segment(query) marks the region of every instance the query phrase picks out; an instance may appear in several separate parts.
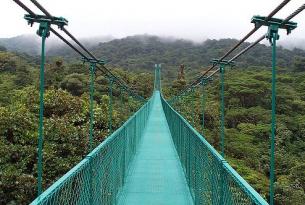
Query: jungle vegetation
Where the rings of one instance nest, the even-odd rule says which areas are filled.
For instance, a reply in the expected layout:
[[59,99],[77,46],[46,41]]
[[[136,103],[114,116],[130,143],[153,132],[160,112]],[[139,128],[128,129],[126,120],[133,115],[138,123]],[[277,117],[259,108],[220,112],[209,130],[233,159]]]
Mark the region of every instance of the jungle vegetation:
[[[28,204],[36,197],[38,111],[39,61],[37,56],[30,56],[26,54],[9,52],[5,47],[0,46],[0,204]],[[271,114],[271,90],[270,49],[264,45],[259,45],[252,53],[243,57],[236,68],[226,70],[225,87],[225,155],[231,166],[267,199],[268,195],[270,120]],[[89,66],[83,64],[69,52],[62,53],[56,52],[47,60],[45,73],[46,77],[45,110],[44,118],[45,124],[44,165],[44,188],[46,188],[75,165],[88,153],[89,107]],[[154,38],[144,39],[127,38],[99,44],[94,52],[101,56],[108,56],[110,69],[141,95],[149,99],[153,89],[153,64],[157,62],[164,63],[162,70],[162,83],[165,97],[169,99],[179,91],[208,65],[211,58],[221,55],[235,41],[231,39],[217,41],[211,40],[200,46],[184,41],[164,42]],[[276,205],[302,205],[305,200],[305,64],[305,52],[297,49],[291,51],[280,48],[279,53],[277,112],[276,161]],[[206,126],[202,129],[202,109],[201,102],[202,88],[196,89],[194,97],[195,119],[195,128],[219,151],[219,82],[216,76],[213,81],[205,87],[206,99],[204,121]],[[94,125],[96,146],[109,135],[108,119],[109,100],[108,91],[108,80],[98,71],[95,80],[95,120]],[[114,87],[114,96],[113,127],[117,128],[135,111],[143,104],[123,94],[123,109],[120,103],[120,88]],[[191,94],[187,94],[173,105],[191,123]],[[185,79],[176,79],[178,67],[183,63],[187,66]],[[55,57],[60,54],[65,57]]]

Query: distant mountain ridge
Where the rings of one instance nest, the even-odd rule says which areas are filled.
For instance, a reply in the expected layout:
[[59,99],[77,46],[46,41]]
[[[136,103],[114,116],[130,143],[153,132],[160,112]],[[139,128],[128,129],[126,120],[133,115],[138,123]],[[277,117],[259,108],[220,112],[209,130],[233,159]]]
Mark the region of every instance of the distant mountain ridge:
[[[26,53],[30,55],[39,55],[40,51],[40,39],[37,35],[31,34],[26,34],[8,38],[0,38],[0,45],[6,47],[8,51],[21,52]],[[109,35],[107,36],[100,36],[84,38],[80,38],[80,41],[86,46],[90,48],[98,46],[101,43],[109,42],[113,40],[122,40]],[[56,55],[57,52],[62,53],[69,52],[64,49],[65,45],[62,41],[52,35],[47,41],[47,51],[51,55]],[[296,48],[305,50],[305,39],[298,38],[300,39],[291,39],[280,42],[277,44],[287,49],[292,50]],[[174,37],[159,37],[155,36],[162,42],[172,42],[181,41],[192,42],[191,40],[183,39],[178,39]],[[136,35],[134,36],[130,36],[121,39],[135,38],[139,39],[140,42],[143,43],[147,40],[148,37],[154,37],[150,35]],[[204,41],[201,43],[193,43],[196,44],[200,44],[204,43]],[[63,49],[65,51],[60,51]]]
[[[175,66],[175,70],[181,64],[185,64],[187,69],[192,71],[210,65],[210,61],[214,58],[220,57],[239,41],[235,39],[225,39],[215,40],[209,39],[201,43],[195,43],[189,40],[177,39],[173,41],[172,39],[168,40],[156,36],[142,35],[137,36],[133,36],[121,39],[116,39],[109,42],[103,43],[91,48],[91,50],[95,55],[106,59],[109,64],[129,69],[149,69],[157,62],[162,63],[168,67]],[[269,45],[259,44],[238,59],[238,66],[246,67],[251,66],[271,66],[271,49]],[[278,46],[278,65],[284,67],[290,67],[292,64],[295,57],[298,56],[305,57],[305,50],[297,49],[289,50]],[[249,45],[251,43],[243,43],[237,52]]]
[[[37,35],[27,34],[25,35],[20,35],[15,37],[7,38],[0,38],[0,46],[3,46],[9,51],[24,53],[34,56],[39,55],[40,53],[41,40]],[[114,37],[110,36],[101,36],[86,38],[81,38],[80,40],[85,46],[90,47],[94,46],[101,42],[106,42],[110,41],[114,39]],[[54,50],[58,51],[63,49],[65,48],[65,44],[59,39],[51,35],[47,40],[46,42],[47,46],[46,45],[46,50],[47,54],[50,51]]]
[[26,53],[30,55],[37,55],[39,54],[40,42],[39,38],[34,35],[22,35],[18,36],[10,38],[0,38],[0,45],[5,47],[8,51],[12,51],[17,52]]
[[[156,36],[146,35],[137,35],[119,39],[112,39],[112,37],[107,37],[92,39],[89,38],[81,40],[94,55],[102,59],[106,60],[107,64],[112,67],[119,67],[132,70],[152,70],[155,63],[162,63],[166,68],[167,76],[176,77],[177,69],[180,64],[184,64],[186,68],[186,72],[193,76],[204,68],[211,65],[210,61],[214,58],[220,57],[239,41],[235,39],[222,39],[218,40],[208,39],[201,43],[195,43],[189,40],[170,38],[164,38]],[[256,66],[271,67],[271,47],[267,44],[258,44],[253,48],[237,60],[237,66],[247,68],[247,67]],[[22,41],[22,37],[11,39],[5,39],[6,44],[3,45],[9,50],[18,49],[19,52],[25,52],[36,55],[39,53],[40,43],[38,38],[25,37],[26,42]],[[56,39],[49,38],[47,42],[47,56],[60,56],[67,60],[71,61],[80,60],[80,56],[73,50]],[[292,68],[296,57],[305,57],[305,50],[295,49],[289,50],[279,46],[277,50],[278,58],[277,64],[281,67]],[[240,48],[233,55],[250,44],[247,42],[242,44]],[[20,49],[18,45],[24,46],[24,50]],[[4,41],[0,39],[0,44]],[[12,45],[12,42],[18,42]]]

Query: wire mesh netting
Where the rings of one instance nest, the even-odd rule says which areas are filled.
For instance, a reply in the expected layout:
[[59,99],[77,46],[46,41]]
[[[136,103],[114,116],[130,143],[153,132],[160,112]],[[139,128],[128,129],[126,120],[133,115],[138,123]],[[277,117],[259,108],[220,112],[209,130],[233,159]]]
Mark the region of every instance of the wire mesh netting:
[[152,102],[149,100],[140,110],[133,115],[130,119],[89,154],[78,164],[57,181],[37,198],[31,203],[34,204],[44,205],[51,204],[61,205],[72,204],[101,204],[105,205],[116,204],[116,197],[119,190],[123,185],[129,165],[136,151],[143,132],[146,125]]
[[242,205],[257,204],[269,204],[228,164],[225,160],[184,118],[179,114],[162,98],[162,104],[176,149],[178,154],[195,204],[229,204],[227,205],[236,204]]
[[[122,126],[96,148],[83,160],[57,181],[37,198],[31,204],[60,204],[91,204],[89,205],[100,204],[106,205],[117,204],[117,196],[124,183],[128,170],[129,165],[135,154],[147,123],[148,118],[154,98],[152,98]],[[192,126],[161,97],[163,108],[173,140],[176,149],[194,202],[194,204],[236,204],[243,205],[254,204],[267,205],[267,203],[224,159]],[[160,72],[160,68],[156,69],[155,90],[160,90],[161,86]]]

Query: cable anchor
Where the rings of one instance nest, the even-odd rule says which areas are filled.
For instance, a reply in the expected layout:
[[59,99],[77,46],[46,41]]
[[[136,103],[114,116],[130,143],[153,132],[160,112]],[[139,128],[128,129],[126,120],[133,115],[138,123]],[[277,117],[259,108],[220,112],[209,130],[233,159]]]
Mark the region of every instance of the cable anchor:
[[281,29],[285,29],[287,33],[288,36],[291,32],[293,30],[297,27],[297,23],[292,21],[283,20],[283,19],[274,18],[270,18],[270,20],[266,21],[267,17],[260,16],[256,15],[257,16],[253,16],[251,20],[251,23],[254,23],[255,27],[266,26],[268,26],[268,31],[266,35],[266,37],[269,41],[272,46],[273,44],[272,39],[275,38],[275,40],[279,40],[278,30]]
[[29,14],[25,14],[24,19],[27,20],[29,26],[30,25],[32,27],[34,23],[39,23],[39,28],[37,31],[37,35],[39,35],[41,37],[49,37],[50,33],[50,26],[53,25],[57,25],[59,29],[61,29],[62,30],[64,26],[68,25],[68,21],[65,18],[61,17],[51,17],[43,15],[37,15]]

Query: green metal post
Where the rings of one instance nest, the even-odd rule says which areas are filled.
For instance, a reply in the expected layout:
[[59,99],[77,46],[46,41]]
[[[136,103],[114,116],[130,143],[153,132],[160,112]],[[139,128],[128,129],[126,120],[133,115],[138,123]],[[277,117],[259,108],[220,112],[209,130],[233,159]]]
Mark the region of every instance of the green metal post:
[[[232,61],[222,60],[218,59],[214,59],[210,62],[212,62],[214,66],[218,64],[219,64],[220,76],[220,142],[221,156],[224,157],[225,148],[224,144],[225,132],[225,123],[224,125],[225,117],[224,92],[224,82],[225,66],[227,65],[234,66],[234,62]],[[210,78],[209,80],[211,80]]]
[[124,123],[123,114],[124,114],[123,105],[123,90],[121,86],[120,88],[120,110],[122,118],[122,125]]
[[40,23],[40,27],[42,30],[42,36],[41,34],[42,40],[41,54],[40,75],[40,106],[39,119],[39,123],[38,150],[38,195],[39,197],[42,192],[42,182],[43,162],[43,151],[44,131],[43,123],[44,107],[44,87],[45,82],[44,78],[45,78],[44,74],[45,58],[45,42],[48,35],[49,29],[49,24],[45,22],[41,22],[43,23]]
[[155,71],[154,85],[154,90],[157,90],[156,86],[157,84],[157,76],[156,78],[157,74],[157,64],[155,64],[155,68],[154,73]]
[[270,205],[274,205],[274,182],[275,172],[274,174],[275,166],[275,146],[276,118],[276,41],[279,37],[278,36],[278,27],[274,25],[270,25],[272,26],[275,32],[272,33],[272,106],[271,127],[271,138],[270,159],[270,191]]
[[269,187],[270,197],[270,205],[274,205],[274,194],[275,162],[275,148],[276,126],[276,42],[279,38],[278,31],[280,29],[285,29],[289,35],[297,26],[297,23],[283,19],[272,18],[266,21],[267,18],[263,16],[254,16],[251,21],[256,26],[260,25],[268,26],[268,32],[266,36],[272,46],[272,100],[271,104],[272,109],[271,116],[271,135],[270,158],[270,183]]
[[102,64],[104,63],[104,61],[95,59],[91,58],[93,59],[83,57],[82,59],[84,63],[87,62],[91,63],[90,64],[90,84],[89,89],[90,93],[89,100],[89,111],[90,115],[89,122],[89,137],[88,150],[90,153],[93,149],[94,143],[94,81],[95,77],[96,65],[97,63]]
[[113,80],[111,77],[109,80],[109,131],[111,135],[112,131],[112,122],[113,106],[112,108],[113,104],[112,106],[113,102]]
[[202,114],[202,132],[204,132],[205,120],[204,121],[205,113],[205,80],[202,80],[202,84],[201,82],[202,88],[202,96],[201,100]]
[[222,64],[220,64],[220,72],[221,88],[220,94],[221,98],[221,106],[220,104],[221,110],[221,125],[220,130],[221,146],[221,154],[223,158],[224,156],[224,139],[225,135],[224,130],[225,132],[224,125],[224,108],[224,78],[225,66]]
[[36,34],[43,38],[42,39],[41,55],[40,74],[40,94],[39,117],[38,140],[38,151],[37,180],[38,196],[40,196],[42,192],[42,183],[43,161],[43,154],[44,128],[43,124],[44,124],[43,120],[44,112],[44,95],[45,77],[44,73],[45,59],[45,45],[46,39],[50,34],[50,25],[52,24],[57,25],[62,30],[64,26],[68,24],[68,21],[62,17],[52,17],[40,15],[26,14],[23,18],[27,20],[28,24],[32,26],[35,23],[39,23],[39,28]]
[[93,147],[93,140],[94,130],[93,126],[94,122],[94,103],[93,99],[94,91],[94,82],[95,68],[96,64],[95,63],[91,63],[90,66],[90,119],[89,136],[89,152],[92,151]]
[[195,96],[194,89],[193,87],[191,90],[192,96],[191,94],[192,100],[191,98],[192,102],[192,107],[191,105],[192,109],[192,124],[194,128],[195,125],[195,107],[194,109],[195,105],[195,102],[194,104],[195,98],[194,100]]
[[157,75],[158,78],[156,79],[158,79],[157,84],[158,90],[161,91],[160,84],[161,79],[160,78],[160,70],[161,66],[159,63],[157,73],[158,77]]

